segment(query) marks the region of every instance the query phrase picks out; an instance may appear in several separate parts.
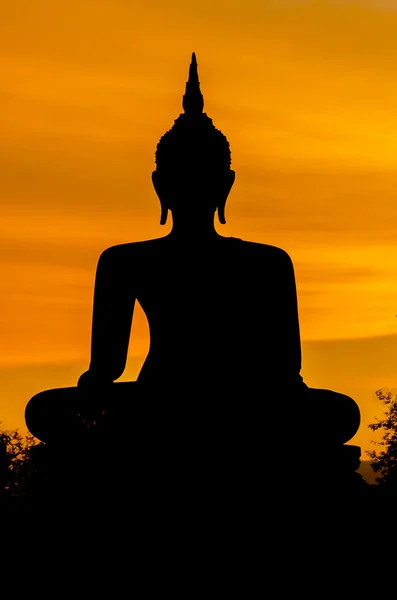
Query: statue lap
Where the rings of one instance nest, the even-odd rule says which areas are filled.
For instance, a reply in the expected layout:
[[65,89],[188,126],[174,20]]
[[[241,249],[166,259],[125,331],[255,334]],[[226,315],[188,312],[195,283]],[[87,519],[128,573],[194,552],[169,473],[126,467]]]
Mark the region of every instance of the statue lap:
[[[155,437],[159,439],[165,436],[183,438],[198,435],[230,436],[230,441],[255,436],[260,441],[277,439],[283,431],[294,444],[297,439],[305,439],[307,443],[344,444],[354,436],[360,425],[360,411],[355,401],[349,396],[328,390],[298,386],[289,390],[266,390],[238,385],[215,388],[197,385],[173,387],[144,386],[138,382],[121,382],[113,384],[89,399],[91,406],[99,408],[99,419],[96,427],[97,435],[102,431],[111,436],[125,435],[129,438]],[[31,433],[42,441],[48,443],[66,440],[84,440],[87,436],[87,430],[79,416],[89,394],[87,390],[75,387],[48,390],[38,393],[29,401],[25,413],[26,424]],[[105,408],[105,416],[100,415],[101,408]],[[91,428],[90,436],[94,436],[95,428]]]

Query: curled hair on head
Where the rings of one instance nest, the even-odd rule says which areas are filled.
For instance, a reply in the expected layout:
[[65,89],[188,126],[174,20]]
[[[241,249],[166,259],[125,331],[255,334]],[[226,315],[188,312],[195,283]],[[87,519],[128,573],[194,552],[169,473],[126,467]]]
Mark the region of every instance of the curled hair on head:
[[192,60],[189,70],[189,78],[186,84],[186,90],[183,100],[184,113],[176,119],[172,128],[163,135],[158,143],[155,155],[156,171],[181,171],[186,172],[199,171],[205,173],[215,173],[221,171],[229,170],[231,165],[231,154],[228,140],[221,131],[214,126],[212,120],[203,112],[204,102],[198,78],[197,65],[195,53],[192,53]]
[[171,171],[180,169],[190,171],[194,170],[207,171],[222,171],[230,169],[231,163],[231,155],[229,143],[223,133],[214,126],[211,119],[204,113],[198,117],[191,118],[183,113],[175,122],[173,127],[162,136],[157,146],[155,157],[157,170]]

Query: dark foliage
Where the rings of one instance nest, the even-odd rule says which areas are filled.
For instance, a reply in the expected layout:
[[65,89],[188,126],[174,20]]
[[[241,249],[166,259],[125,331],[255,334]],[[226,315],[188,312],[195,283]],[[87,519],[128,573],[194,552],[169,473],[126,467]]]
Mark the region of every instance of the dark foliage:
[[381,390],[377,390],[375,393],[377,397],[383,404],[385,408],[382,420],[377,418],[375,423],[368,425],[372,431],[382,430],[383,434],[382,440],[379,442],[372,442],[381,448],[377,453],[376,450],[367,451],[368,456],[372,459],[372,467],[375,473],[378,473],[377,482],[381,485],[397,491],[397,394],[393,397],[391,392],[385,393]]
[[36,438],[29,434],[24,436],[17,430],[4,430],[0,429],[0,494],[7,496],[21,496],[25,494],[31,477],[33,473],[32,449],[38,445]]

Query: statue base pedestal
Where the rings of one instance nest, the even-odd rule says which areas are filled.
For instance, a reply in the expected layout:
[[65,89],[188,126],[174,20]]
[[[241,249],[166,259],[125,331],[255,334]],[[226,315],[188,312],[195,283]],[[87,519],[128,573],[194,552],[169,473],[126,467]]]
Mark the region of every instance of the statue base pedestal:
[[60,502],[64,500],[81,502],[85,498],[106,499],[115,501],[130,498],[143,503],[155,500],[160,503],[183,497],[187,502],[200,497],[207,502],[223,497],[236,502],[240,496],[242,502],[249,503],[251,497],[256,505],[269,500],[289,497],[293,503],[303,498],[316,498],[359,496],[366,493],[370,487],[356,471],[360,464],[361,449],[357,446],[345,445],[329,449],[312,447],[298,451],[291,448],[288,456],[284,451],[271,457],[243,455],[225,451],[217,453],[190,452],[186,449],[175,452],[162,445],[152,447],[150,452],[137,452],[127,448],[108,447],[100,444],[89,444],[73,448],[42,446],[38,448],[36,476],[32,478],[29,493],[32,497],[45,503]]
[[329,495],[336,498],[341,498],[349,496],[359,496],[368,492],[370,487],[356,470],[360,467],[361,448],[358,446],[345,444],[331,448],[312,448],[300,463],[302,466],[304,475],[301,480],[302,486],[310,493],[318,493],[325,497]]

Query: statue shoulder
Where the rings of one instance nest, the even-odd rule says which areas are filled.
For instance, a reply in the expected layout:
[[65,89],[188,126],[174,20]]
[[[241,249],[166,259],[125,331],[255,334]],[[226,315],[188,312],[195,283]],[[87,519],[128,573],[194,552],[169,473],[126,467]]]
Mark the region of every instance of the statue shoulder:
[[106,248],[101,254],[99,260],[102,262],[119,263],[143,260],[153,254],[161,250],[162,242],[163,238],[157,238],[152,240],[139,241],[116,245]]
[[153,251],[159,250],[162,244],[161,242],[165,238],[158,238],[151,240],[146,240],[139,242],[129,242],[125,244],[118,244],[114,246],[111,246],[102,252],[101,256],[105,255],[108,257],[126,257],[137,256],[147,254]]
[[262,243],[249,241],[241,240],[244,244],[248,252],[250,252],[257,257],[262,260],[270,260],[284,264],[292,265],[292,260],[290,256],[284,249],[274,246]]

